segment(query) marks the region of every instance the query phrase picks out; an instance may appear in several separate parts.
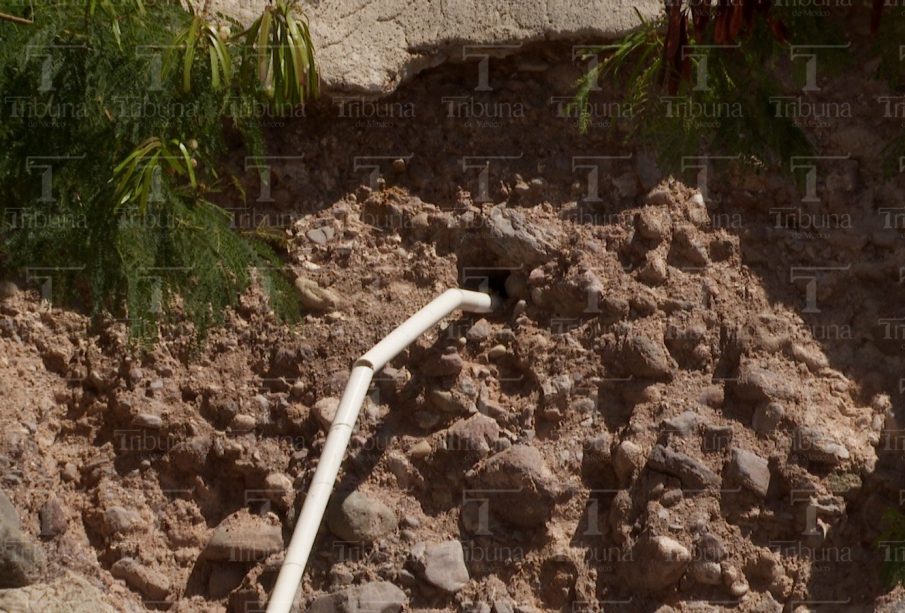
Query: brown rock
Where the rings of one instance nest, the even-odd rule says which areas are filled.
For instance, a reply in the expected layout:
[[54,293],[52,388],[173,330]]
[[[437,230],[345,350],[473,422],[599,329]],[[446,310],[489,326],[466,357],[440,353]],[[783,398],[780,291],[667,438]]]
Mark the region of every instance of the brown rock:
[[260,560],[272,554],[283,550],[282,528],[274,515],[266,517],[254,515],[243,509],[226,517],[215,529],[202,554],[206,559],[216,561],[250,562]]
[[112,565],[110,572],[115,578],[122,579],[132,589],[139,592],[146,598],[153,601],[164,601],[171,592],[171,585],[166,576],[157,571],[150,568],[131,558],[122,558]]
[[631,572],[627,577],[631,583],[641,588],[656,591],[660,591],[674,586],[681,578],[692,559],[691,552],[683,545],[670,537],[643,535],[633,547],[632,556]]
[[524,528],[535,528],[543,525],[549,520],[558,491],[558,487],[554,476],[545,463],[541,454],[536,448],[526,445],[514,445],[508,449],[490,457],[479,469],[475,481],[475,486],[485,498],[491,512],[505,521]]
[[642,379],[671,380],[676,366],[662,341],[656,341],[647,337],[635,335],[629,337],[624,341],[621,352],[622,366],[627,374]]
[[472,463],[490,454],[494,443],[499,437],[500,429],[496,421],[491,418],[481,414],[476,414],[466,419],[462,419],[453,424],[446,432],[445,441],[445,452],[453,453]]
[[767,460],[749,451],[733,447],[727,469],[727,478],[762,497],[766,496],[770,481],[770,472]]
[[60,500],[55,496],[51,495],[41,508],[39,512],[41,528],[41,536],[51,538],[63,533],[67,530],[68,524],[68,520],[66,512]]
[[651,469],[675,476],[682,482],[684,488],[689,488],[695,490],[702,490],[710,488],[718,488],[721,483],[720,477],[699,461],[683,453],[671,450],[658,444],[652,451],[648,459],[648,465]]

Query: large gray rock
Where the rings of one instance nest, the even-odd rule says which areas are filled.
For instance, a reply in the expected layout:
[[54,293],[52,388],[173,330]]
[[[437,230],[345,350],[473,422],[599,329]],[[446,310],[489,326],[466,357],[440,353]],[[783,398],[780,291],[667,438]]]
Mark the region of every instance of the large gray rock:
[[4,495],[3,507],[0,511],[0,587],[7,588],[22,587],[34,582],[38,577],[44,564],[45,558],[43,551],[35,540],[21,530],[18,517],[10,502]]
[[834,465],[849,459],[850,454],[847,448],[834,437],[814,427],[800,426],[792,442],[792,452],[802,456],[809,460],[817,463]]
[[376,581],[353,587],[331,594],[322,596],[314,600],[308,609],[308,613],[398,613],[407,603],[407,598],[404,592],[392,583],[384,581]]
[[115,609],[106,602],[101,591],[81,576],[66,570],[65,575],[50,583],[43,583],[21,588],[0,590],[0,611],[22,613],[115,613]]
[[420,576],[434,586],[448,593],[454,593],[460,590],[466,585],[470,578],[464,559],[464,553],[461,542],[457,540],[431,544],[419,543],[412,549],[412,558]]
[[710,488],[718,488],[721,484],[721,478],[702,463],[696,459],[683,453],[671,450],[658,444],[653,449],[648,460],[648,466],[654,470],[675,476],[680,480],[684,489],[697,490],[704,490]]
[[496,256],[496,260],[500,265],[516,267],[525,266],[530,269],[553,258],[557,254],[559,238],[549,230],[540,225],[532,224],[518,211],[501,205],[491,208],[485,220],[486,227],[481,229],[482,245]]
[[7,522],[7,524],[17,529],[20,529],[20,523],[17,512],[13,504],[7,495],[0,489],[0,522]]
[[727,469],[728,477],[734,482],[762,497],[767,496],[770,480],[770,472],[767,460],[749,451],[733,447],[731,451],[731,457]]
[[396,516],[392,509],[382,502],[361,492],[355,491],[331,504],[327,514],[327,522],[330,529],[336,536],[346,541],[357,542],[371,542],[396,530],[398,524]]
[[[658,0],[639,0],[630,3],[611,0],[589,0],[583,3],[560,0],[380,0],[323,0],[304,4],[325,89],[376,95],[391,93],[399,84],[425,69],[449,61],[480,61],[483,56],[499,56],[516,52],[528,43],[557,39],[601,40],[616,38],[641,24],[637,11],[646,18],[657,15],[663,4]],[[268,0],[214,0],[213,6],[247,24],[259,15]],[[486,80],[489,87],[494,85],[492,64]],[[476,67],[474,88],[479,85]],[[191,0],[194,4],[201,5],[203,0]]]

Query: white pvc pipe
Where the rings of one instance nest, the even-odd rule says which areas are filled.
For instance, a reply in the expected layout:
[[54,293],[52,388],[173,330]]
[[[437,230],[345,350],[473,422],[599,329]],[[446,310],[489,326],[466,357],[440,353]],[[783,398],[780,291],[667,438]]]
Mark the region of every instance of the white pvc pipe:
[[422,334],[458,308],[468,311],[481,313],[490,312],[493,307],[491,296],[483,293],[457,289],[449,289],[413,315],[355,362],[326,440],[319,462],[299,516],[277,580],[267,607],[267,613],[289,613],[322,519],[355,423],[373,375]]

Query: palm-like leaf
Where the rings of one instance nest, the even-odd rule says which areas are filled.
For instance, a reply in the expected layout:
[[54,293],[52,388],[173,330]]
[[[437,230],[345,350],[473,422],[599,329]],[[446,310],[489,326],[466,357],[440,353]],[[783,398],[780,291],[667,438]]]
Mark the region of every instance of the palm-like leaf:
[[243,33],[249,53],[255,57],[257,80],[264,93],[278,107],[301,104],[308,98],[318,94],[318,78],[315,66],[313,47],[307,23],[304,18],[295,16],[295,3],[287,0],[277,0],[274,5],[266,7],[262,15]]

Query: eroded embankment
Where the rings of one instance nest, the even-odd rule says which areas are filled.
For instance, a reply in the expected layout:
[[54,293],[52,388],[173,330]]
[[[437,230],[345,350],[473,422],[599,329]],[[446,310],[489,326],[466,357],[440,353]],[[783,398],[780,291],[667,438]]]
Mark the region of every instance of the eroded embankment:
[[[306,310],[301,326],[281,325],[255,291],[197,351],[185,326],[169,327],[159,345],[140,359],[129,354],[121,321],[90,328],[83,316],[42,305],[33,292],[4,291],[0,345],[2,487],[22,525],[1,557],[34,586],[0,594],[0,610],[43,597],[90,603],[91,608],[252,611],[265,602],[351,362],[405,317],[450,285],[485,287],[504,298],[498,313],[458,318],[425,337],[378,376],[339,481],[344,501],[330,510],[299,597],[319,610],[426,609],[496,611],[569,608],[651,610],[661,605],[771,610],[819,601],[866,607],[894,598],[880,580],[879,517],[899,505],[902,345],[897,323],[902,303],[902,178],[882,178],[874,136],[887,125],[846,119],[810,130],[824,151],[849,158],[821,164],[815,200],[808,200],[780,173],[707,174],[706,194],[662,175],[648,151],[621,142],[625,109],[602,90],[589,136],[580,137],[561,106],[578,71],[566,47],[553,46],[491,63],[486,92],[478,63],[451,65],[426,73],[387,99],[331,99],[271,131],[270,194],[250,178],[241,218],[288,225],[287,273],[294,275]],[[863,105],[883,86],[850,76],[823,90]],[[254,165],[237,153],[234,170],[241,177]]]

